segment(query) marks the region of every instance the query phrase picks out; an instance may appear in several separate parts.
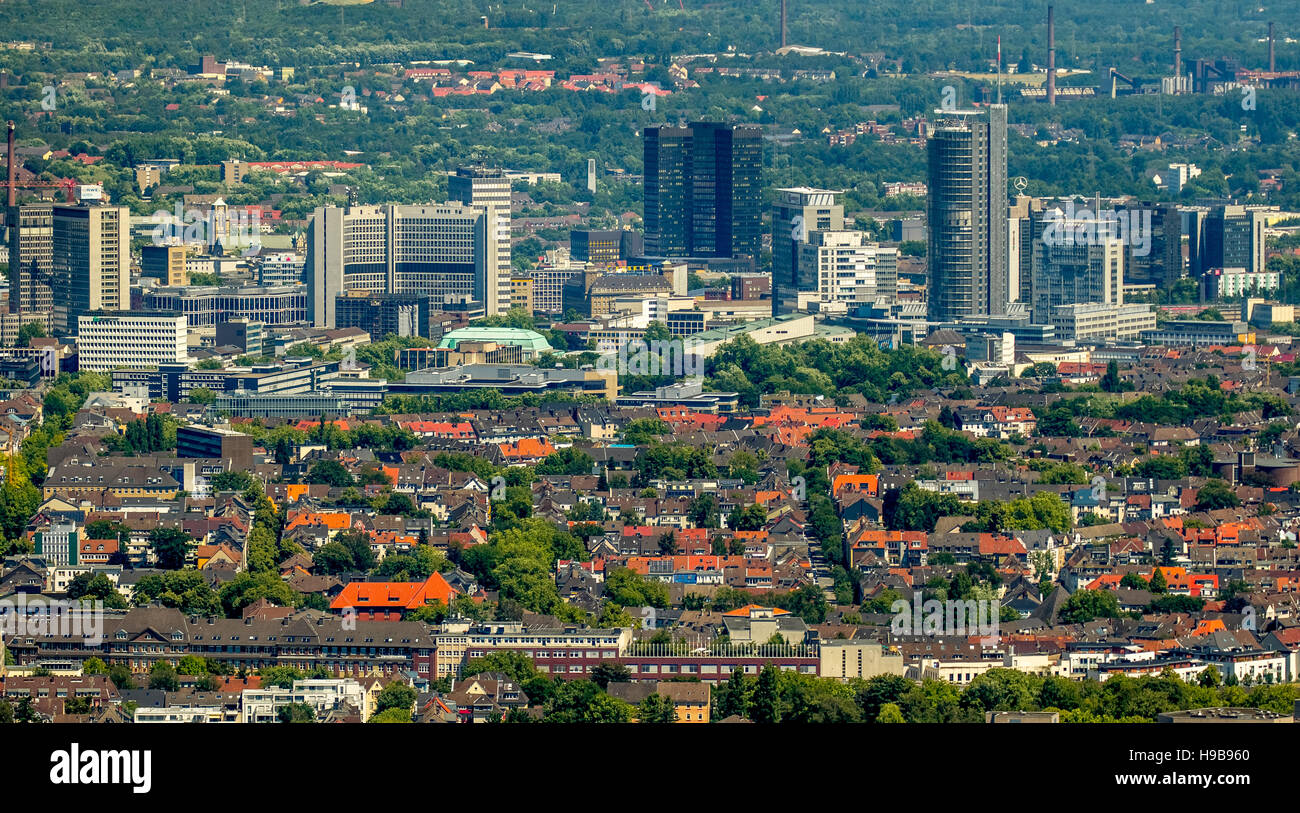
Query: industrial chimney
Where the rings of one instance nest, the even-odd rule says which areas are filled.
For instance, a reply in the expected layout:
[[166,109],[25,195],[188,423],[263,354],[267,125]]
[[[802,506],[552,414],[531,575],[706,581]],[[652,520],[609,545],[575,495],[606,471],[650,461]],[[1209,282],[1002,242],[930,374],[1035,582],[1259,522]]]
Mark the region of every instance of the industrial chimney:
[[8,207],[14,207],[16,203],[16,183],[15,138],[15,126],[13,121],[9,121],[7,125],[7,156],[8,190],[7,203]]
[[1048,52],[1047,75],[1047,101],[1050,106],[1056,106],[1056,93],[1055,42],[1054,19],[1054,6],[1048,5]]
[[1274,22],[1270,22],[1268,26],[1268,69],[1270,73],[1275,72],[1274,26]]
[[787,47],[787,0],[780,0],[780,44],[781,48]]
[[1181,40],[1181,26],[1176,26],[1174,32],[1174,77],[1181,77],[1182,58],[1181,55],[1182,51]]

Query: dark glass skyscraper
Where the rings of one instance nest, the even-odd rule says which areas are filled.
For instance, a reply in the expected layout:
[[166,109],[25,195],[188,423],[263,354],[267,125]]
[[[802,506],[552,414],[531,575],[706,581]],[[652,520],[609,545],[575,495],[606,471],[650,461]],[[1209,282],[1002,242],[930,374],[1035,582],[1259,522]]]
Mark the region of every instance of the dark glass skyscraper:
[[761,129],[752,126],[699,122],[686,127],[649,127],[644,131],[644,212],[646,253],[652,256],[746,257],[758,260],[761,242],[761,179],[762,148]]
[[1196,273],[1203,275],[1208,269],[1242,268],[1251,273],[1264,271],[1265,251],[1264,227],[1265,219],[1263,212],[1238,205],[1224,205],[1215,207],[1203,218],[1196,253]]
[[928,313],[931,320],[949,321],[972,315],[1003,314],[1014,295],[1009,289],[1007,170],[1007,108],[997,103],[984,111],[943,111],[944,118],[928,139]]
[[1183,276],[1182,237],[1182,223],[1179,211],[1173,204],[1134,201],[1119,207],[1119,211],[1128,212],[1145,217],[1148,211],[1151,218],[1148,241],[1131,241],[1126,248],[1124,278],[1126,284],[1148,284],[1163,288],[1171,286]]

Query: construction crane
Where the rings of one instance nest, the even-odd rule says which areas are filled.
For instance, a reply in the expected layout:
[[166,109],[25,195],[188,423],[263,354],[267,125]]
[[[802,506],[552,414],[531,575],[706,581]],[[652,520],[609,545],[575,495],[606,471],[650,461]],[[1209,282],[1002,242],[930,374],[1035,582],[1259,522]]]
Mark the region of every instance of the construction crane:
[[18,188],[35,189],[43,189],[64,188],[65,192],[66,202],[73,204],[76,200],[75,194],[78,183],[76,179],[68,178],[46,181],[39,180],[23,181],[16,180],[17,167],[14,142],[15,126],[11,120],[7,125],[7,180],[1,182],[7,189],[7,205],[11,207],[16,205],[16,197]]

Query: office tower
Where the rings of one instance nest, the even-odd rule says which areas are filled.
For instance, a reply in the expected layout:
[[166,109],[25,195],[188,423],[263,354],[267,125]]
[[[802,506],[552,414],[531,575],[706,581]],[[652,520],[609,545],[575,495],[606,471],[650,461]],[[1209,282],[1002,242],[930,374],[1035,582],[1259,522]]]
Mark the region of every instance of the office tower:
[[971,315],[1003,315],[1012,296],[1009,280],[1006,172],[1007,108],[997,103],[984,111],[950,111],[928,139],[928,308],[930,319],[948,321]]
[[898,265],[900,253],[897,248],[877,246],[875,250],[876,276],[876,293],[875,300],[890,305],[896,304],[898,297]]
[[[1104,233],[1107,223],[1092,214],[1080,219],[1069,218],[1058,208],[1044,213],[1043,221],[1049,231],[1038,232],[1032,248],[1032,319],[1037,324],[1052,324],[1054,309],[1061,306],[1089,303],[1123,305],[1125,242],[1118,238]],[[1091,228],[1085,228],[1085,221],[1091,221]]]
[[1042,234],[1043,200],[1019,194],[1014,204],[1008,208],[1008,302],[1032,303],[1033,258],[1033,242]]
[[1014,216],[1015,207],[1012,207],[1008,215],[1007,225],[1008,249],[1008,270],[1007,275],[1009,303],[1018,301],[1022,283],[1021,242],[1021,228],[1024,223],[1021,218]]
[[647,253],[656,256],[689,256],[691,145],[691,130],[687,128],[669,127],[647,127],[643,134],[644,174],[644,219]]
[[[492,285],[500,275],[500,256],[498,252],[499,221],[495,207],[450,203],[422,205],[393,205],[350,207],[318,207],[308,226],[306,280],[309,290],[308,317],[316,327],[335,327],[336,297],[353,290],[371,293],[409,293],[425,295],[442,304],[477,300],[497,289]],[[504,274],[506,298],[497,300],[497,307],[508,307],[510,275]]]
[[[9,238],[10,274],[9,309],[12,314],[51,314],[53,306],[52,252],[53,248],[53,207],[50,203],[8,207],[6,218]],[[47,329],[53,327],[49,317],[45,319]]]
[[512,266],[510,237],[511,219],[511,184],[501,169],[474,166],[458,168],[448,179],[448,201],[481,207],[492,211],[489,220],[496,224],[491,236],[494,249],[485,258],[484,275],[481,291],[475,294],[482,300],[487,315],[505,314],[510,309],[511,289],[510,281]]
[[756,263],[760,251],[762,139],[759,127],[698,122],[686,127],[650,127],[644,131],[644,219],[646,227],[645,246],[648,254],[660,257],[683,256],[702,257],[747,258]]
[[[800,244],[807,241],[809,234],[815,231],[842,230],[844,225],[844,211],[837,192],[804,187],[777,189],[777,199],[773,209],[772,258],[772,295],[774,316],[791,313],[798,310],[798,294],[801,289],[799,268]],[[805,286],[802,290],[816,290]]]
[[1199,229],[1189,232],[1189,240],[1194,239],[1192,272],[1199,276],[1211,269],[1241,268],[1250,273],[1263,272],[1265,260],[1264,235],[1265,216],[1263,212],[1236,205],[1216,206],[1199,219]]
[[711,123],[693,124],[693,147],[691,215],[692,254],[706,257],[759,257],[761,244],[761,198],[760,175],[762,158],[761,131],[752,127],[740,127]]
[[101,311],[128,311],[130,307],[130,216],[128,207],[80,204],[76,205],[54,205],[52,215],[52,269],[54,281],[54,331],[67,334],[75,331],[82,314]]
[[1176,206],[1171,204],[1144,202],[1132,202],[1119,207],[1120,213],[1128,213],[1131,227],[1135,221],[1141,224],[1141,234],[1128,241],[1124,272],[1126,284],[1154,285],[1158,288],[1168,288],[1184,276],[1182,249],[1182,219]]

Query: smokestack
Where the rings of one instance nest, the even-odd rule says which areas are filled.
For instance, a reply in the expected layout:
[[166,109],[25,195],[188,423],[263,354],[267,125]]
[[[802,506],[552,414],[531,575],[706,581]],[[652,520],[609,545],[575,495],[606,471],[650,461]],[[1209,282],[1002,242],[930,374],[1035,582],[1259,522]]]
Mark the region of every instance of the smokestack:
[[1181,26],[1176,26],[1174,32],[1174,60],[1175,58],[1174,73],[1175,78],[1181,77],[1181,72],[1182,60],[1181,55],[1182,51],[1181,40]]
[[7,125],[7,156],[8,190],[7,203],[8,207],[14,207],[16,203],[16,172],[15,149],[15,126],[13,121],[9,121]]
[[781,0],[780,5],[780,46],[783,48],[787,47],[787,0]]
[[1270,22],[1268,26],[1268,61],[1269,67],[1268,69],[1270,73],[1275,72],[1274,26],[1274,22]]
[[1047,101],[1050,106],[1055,106],[1056,96],[1055,41],[1054,18],[1054,6],[1048,5],[1048,52],[1047,75]]

